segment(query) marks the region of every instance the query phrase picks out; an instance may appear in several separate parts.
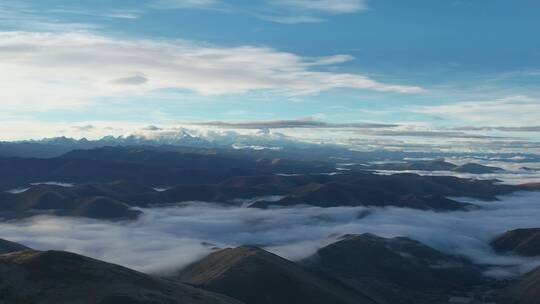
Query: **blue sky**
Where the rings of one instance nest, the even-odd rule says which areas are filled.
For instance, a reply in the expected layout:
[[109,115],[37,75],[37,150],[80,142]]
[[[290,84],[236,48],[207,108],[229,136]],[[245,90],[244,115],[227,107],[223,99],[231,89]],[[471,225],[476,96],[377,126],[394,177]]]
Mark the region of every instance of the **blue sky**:
[[[0,102],[5,110],[0,115],[7,126],[2,131],[4,139],[52,136],[72,125],[100,125],[100,134],[123,125],[123,133],[142,125],[172,126],[190,122],[221,121],[236,122],[249,121],[313,120],[326,122],[397,123],[396,137],[413,132],[462,132],[475,135],[510,137],[531,141],[539,141],[540,93],[540,39],[535,31],[540,27],[539,1],[467,0],[296,0],[252,1],[216,0],[128,0],[106,1],[30,0],[22,1],[0,0],[0,68],[4,71],[0,79],[6,86],[0,93]],[[38,126],[44,133],[36,133],[31,125]]]

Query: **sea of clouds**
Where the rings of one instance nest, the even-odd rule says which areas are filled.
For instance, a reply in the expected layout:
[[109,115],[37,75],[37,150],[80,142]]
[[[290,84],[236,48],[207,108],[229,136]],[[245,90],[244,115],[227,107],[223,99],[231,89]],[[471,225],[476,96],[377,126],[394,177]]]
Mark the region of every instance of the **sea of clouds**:
[[1,237],[41,250],[52,249],[71,251],[150,273],[173,271],[194,261],[219,248],[248,244],[261,246],[274,253],[293,260],[297,260],[311,255],[319,248],[335,241],[342,234],[368,232],[387,237],[406,236],[417,240],[448,253],[463,255],[480,264],[491,265],[487,273],[496,276],[521,274],[540,264],[540,259],[496,255],[487,244],[493,237],[510,229],[540,226],[540,192],[521,192],[500,197],[498,201],[480,201],[461,199],[479,205],[481,209],[470,211],[442,212],[425,211],[403,208],[338,207],[334,208],[302,207],[271,209],[264,210],[237,206],[233,207],[207,203],[193,202],[175,206],[146,209],[139,220],[131,222],[112,222],[79,218],[40,216],[17,222],[5,222],[0,224]]

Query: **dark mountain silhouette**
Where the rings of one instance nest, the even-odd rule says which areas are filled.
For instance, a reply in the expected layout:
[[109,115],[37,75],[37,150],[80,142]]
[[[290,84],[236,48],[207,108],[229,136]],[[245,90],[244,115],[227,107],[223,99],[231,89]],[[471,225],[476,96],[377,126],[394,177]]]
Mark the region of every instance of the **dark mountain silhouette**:
[[527,183],[519,185],[519,188],[521,188],[521,190],[530,191],[540,191],[540,183],[536,183],[532,182],[531,183]]
[[330,303],[355,303],[359,304],[366,303],[374,304],[375,302],[358,293],[311,273],[302,267],[278,256],[256,247],[244,246],[231,249],[225,249],[214,253],[182,270],[175,277],[180,280],[211,291],[222,293],[241,300],[248,304],[299,303],[325,304]]
[[192,287],[187,285],[156,278],[127,268],[71,253],[59,251],[34,251],[20,245],[23,251],[16,251],[0,254],[0,303],[27,304],[70,304],[74,303],[89,304],[156,304],[166,303],[219,304],[240,304],[240,302],[231,298]]
[[452,171],[464,173],[481,174],[492,173],[501,172],[505,170],[503,169],[498,167],[488,166],[483,165],[474,163],[469,163],[462,165],[452,169]]
[[209,290],[226,294],[249,303],[367,303],[388,304],[411,303],[419,304],[438,303],[447,303],[452,296],[469,293],[475,286],[487,284],[488,280],[482,276],[480,267],[475,266],[463,258],[446,254],[425,245],[417,241],[404,237],[384,238],[369,234],[346,235],[337,242],[322,248],[314,255],[296,263],[287,260],[256,247],[245,246],[217,251],[179,271],[173,278]]
[[332,172],[334,168],[331,164],[312,161],[307,162],[276,158],[265,158],[245,157],[243,153],[234,154],[212,149],[195,149],[172,147],[139,147],[105,147],[86,150],[75,150],[56,158],[45,159],[31,158],[0,158],[0,169],[4,177],[0,182],[0,188],[8,189],[35,182],[56,181],[78,183],[109,182],[123,180],[153,186],[188,184],[216,183],[231,177],[240,176],[281,173],[292,174]]
[[465,290],[473,285],[482,283],[484,279],[477,268],[464,259],[446,254],[429,247],[417,241],[403,237],[399,237],[388,239],[369,234],[360,235],[346,235],[342,239],[319,250],[315,255],[304,260],[303,264],[313,270],[327,275],[360,292],[366,294],[380,303],[432,303],[445,300],[453,293],[461,290]]
[[[423,176],[412,174],[377,175],[363,170],[344,171],[339,174],[332,173],[333,163],[293,160],[278,158],[273,159],[250,157],[221,150],[177,147],[105,147],[88,150],[75,150],[54,159],[0,158],[0,170],[3,175],[0,184],[4,189],[27,186],[31,183],[49,181],[76,183],[76,187],[69,188],[50,185],[29,186],[30,190],[20,193],[10,193],[0,192],[0,217],[15,218],[46,213],[61,215],[109,219],[133,219],[139,214],[130,207],[146,207],[153,204],[166,204],[187,201],[205,201],[232,204],[239,199],[257,199],[249,207],[265,208],[271,205],[286,206],[305,204],[324,207],[345,206],[395,206],[437,211],[466,210],[474,206],[452,200],[447,197],[469,197],[492,200],[497,196],[519,190],[537,190],[539,185],[524,185],[518,186],[502,185],[492,181],[467,179],[445,176]],[[158,186],[175,186],[165,191],[159,192],[151,188]],[[273,196],[269,202],[263,198]]]
[[[286,196],[280,200],[272,202],[259,201],[251,206],[256,207],[265,207],[269,205],[289,206],[299,204],[307,204],[325,207],[338,206],[397,206],[421,209],[444,210],[467,209],[470,205],[457,202],[446,198],[450,196],[459,197],[465,196],[486,199],[495,199],[495,196],[513,191],[511,186],[497,185],[490,181],[470,180],[451,177],[421,176],[414,174],[377,175],[358,172],[349,172],[341,175],[325,176],[269,177],[265,179],[259,178],[255,181],[249,178],[234,178],[225,183],[212,188],[208,193],[218,193],[217,197],[232,189],[231,185],[239,185],[260,196],[270,194]],[[273,193],[265,193],[263,189],[273,189]]]
[[[266,208],[271,205],[286,206],[305,204],[323,207],[346,206],[395,206],[427,210],[447,211],[452,210],[466,210],[474,206],[449,199],[446,197],[471,197],[489,200],[494,200],[496,196],[518,190],[533,190],[534,187],[500,185],[492,181],[465,179],[442,176],[423,176],[412,174],[379,175],[363,172],[352,171],[337,175],[319,174],[304,174],[289,176],[275,174],[263,175],[236,176],[216,183],[184,184],[162,191],[157,191],[150,187],[129,180],[133,174],[129,174],[125,172],[114,172],[119,177],[126,177],[127,181],[100,183],[85,183],[71,187],[44,184],[29,186],[28,190],[18,193],[0,192],[0,216],[4,218],[16,218],[46,213],[68,216],[78,216],[107,219],[133,219],[140,213],[131,207],[146,207],[157,204],[168,204],[189,201],[201,201],[237,204],[238,199],[248,199],[259,198],[250,207]],[[270,196],[275,198],[269,201],[264,198]],[[96,169],[95,173],[100,176],[100,170]]]
[[[97,140],[89,140],[85,138],[79,139],[68,138],[63,136],[59,137],[47,138],[40,140],[5,142],[0,142],[0,155],[11,157],[48,158],[58,157],[70,151],[80,149],[91,149],[109,146],[141,146],[145,145],[149,146],[158,147],[168,143],[164,141],[148,139],[142,136],[130,135],[132,136],[121,136],[117,137],[111,136],[106,136]],[[199,137],[190,136],[189,134],[180,132],[178,137],[173,142],[175,146],[190,147],[195,148],[212,147],[211,143]]]
[[498,236],[489,243],[495,251],[502,254],[511,253],[526,256],[540,256],[540,228],[526,228],[522,229],[517,229],[506,232]]
[[273,173],[298,174],[309,173],[330,172],[335,169],[331,163],[316,161],[302,161],[277,157],[262,158],[256,153],[245,154],[240,151],[217,149],[201,149],[174,147],[105,147],[87,150],[73,150],[61,156],[62,159],[79,159],[109,161],[143,164],[150,164],[154,166],[179,168],[185,170],[192,170],[221,172],[240,171],[235,174],[250,173]]
[[437,159],[435,160],[429,160],[401,162],[394,162],[370,165],[364,168],[371,170],[381,170],[404,171],[412,170],[425,171],[451,171],[463,173],[481,174],[505,171],[501,168],[482,165],[474,163],[469,163],[462,165],[458,165],[448,162],[443,159]]
[[[16,194],[8,193],[0,193],[0,216],[4,218],[17,218],[26,217],[38,214],[53,214],[63,216],[77,216],[104,219],[135,219],[140,213],[140,211],[132,210],[130,206],[126,203],[116,199],[117,195],[110,189],[103,190],[97,186],[87,185],[79,186],[72,188],[53,185],[36,185],[24,192]],[[115,184],[109,184],[113,189]]]

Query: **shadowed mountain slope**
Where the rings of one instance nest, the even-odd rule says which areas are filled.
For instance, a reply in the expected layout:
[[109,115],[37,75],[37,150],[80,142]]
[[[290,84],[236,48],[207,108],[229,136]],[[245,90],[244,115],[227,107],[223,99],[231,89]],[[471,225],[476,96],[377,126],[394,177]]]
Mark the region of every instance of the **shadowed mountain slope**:
[[2,254],[14,252],[27,250],[31,250],[31,248],[29,248],[23,245],[13,242],[2,239],[0,239],[0,254]]
[[303,261],[304,265],[315,271],[323,273],[358,291],[368,295],[380,303],[431,303],[447,299],[450,294],[483,282],[479,269],[461,258],[445,254],[410,238],[400,237],[388,239],[369,234],[348,235],[338,242],[329,245],[321,249],[313,256]]
[[517,229],[506,232],[492,240],[490,244],[497,253],[512,253],[524,256],[540,256],[540,228],[526,228],[522,229]]
[[166,303],[176,304],[240,304],[236,300],[220,295],[194,288],[186,285],[155,278],[120,266],[100,261],[72,253],[57,251],[47,251],[43,252],[29,250],[0,254],[0,303],[49,304],[71,304],[75,303],[86,304],[158,304]]
[[504,290],[501,294],[498,303],[503,304],[538,304],[540,297],[540,267],[538,267],[528,273],[523,277],[509,287]]
[[313,274],[296,264],[271,253],[255,247],[242,246],[234,249],[227,249],[216,252],[182,270],[176,277],[180,280],[205,289],[225,294],[243,301],[248,304],[271,304],[278,303],[282,304],[305,303],[315,304],[340,303],[372,304],[376,303],[359,293],[355,292],[328,280]]

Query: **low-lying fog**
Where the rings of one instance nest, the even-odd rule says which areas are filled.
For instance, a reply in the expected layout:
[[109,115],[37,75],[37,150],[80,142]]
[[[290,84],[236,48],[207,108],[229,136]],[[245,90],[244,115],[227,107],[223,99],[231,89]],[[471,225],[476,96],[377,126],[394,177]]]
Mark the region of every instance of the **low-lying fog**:
[[334,241],[339,234],[370,232],[382,236],[407,236],[449,253],[462,254],[481,264],[499,265],[490,269],[489,274],[501,276],[526,271],[540,263],[540,259],[524,258],[512,256],[496,256],[487,244],[493,237],[510,229],[540,226],[540,192],[523,192],[505,196],[494,202],[468,201],[479,205],[483,209],[466,212],[436,212],[399,208],[342,207],[332,208],[302,207],[266,210],[237,207],[228,207],[205,203],[191,203],[173,207],[143,209],[144,215],[136,222],[109,222],[76,218],[41,216],[18,222],[0,223],[1,238],[19,242],[36,249],[55,249],[72,251],[147,272],[164,272],[183,266],[211,252],[212,248],[248,244],[260,245],[277,254],[294,260],[303,258],[315,252],[318,248]]

